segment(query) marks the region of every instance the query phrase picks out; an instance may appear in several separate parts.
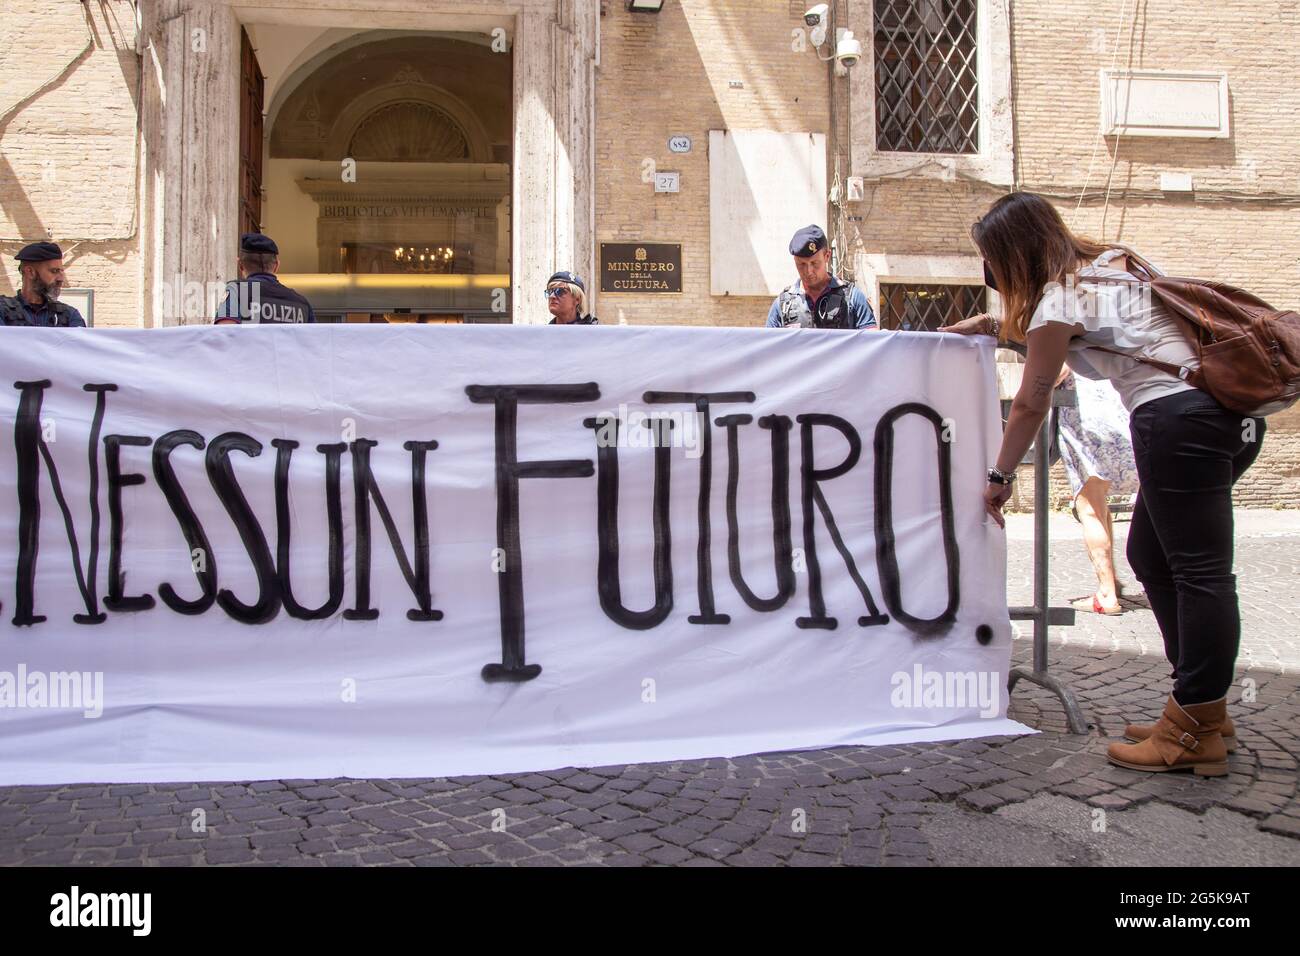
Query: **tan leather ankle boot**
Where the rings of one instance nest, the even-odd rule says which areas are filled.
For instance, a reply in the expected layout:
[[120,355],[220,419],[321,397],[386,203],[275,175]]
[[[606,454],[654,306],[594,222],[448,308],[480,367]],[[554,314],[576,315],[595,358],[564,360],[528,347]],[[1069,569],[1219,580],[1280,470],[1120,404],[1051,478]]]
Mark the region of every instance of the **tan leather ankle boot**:
[[[1123,737],[1131,742],[1139,742],[1146,739],[1152,734],[1155,725],[1149,724],[1128,724],[1125,728]],[[1234,753],[1237,749],[1237,739],[1233,722],[1230,716],[1227,716],[1221,729],[1221,735],[1228,753]]]
[[1197,775],[1219,776],[1228,774],[1227,751],[1220,731],[1226,720],[1226,697],[1212,702],[1182,706],[1171,695],[1160,718],[1148,738],[1136,744],[1113,743],[1108,747],[1107,756],[1112,763],[1129,769],[1157,772],[1192,769]]

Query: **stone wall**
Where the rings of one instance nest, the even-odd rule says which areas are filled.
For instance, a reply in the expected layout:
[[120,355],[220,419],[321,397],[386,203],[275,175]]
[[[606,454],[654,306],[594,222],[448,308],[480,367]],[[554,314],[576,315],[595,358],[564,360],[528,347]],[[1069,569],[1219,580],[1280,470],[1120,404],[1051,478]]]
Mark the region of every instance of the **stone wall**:
[[[826,133],[829,129],[827,66],[817,61],[810,43],[802,54],[792,49],[804,6],[784,0],[753,0],[745,3],[710,0],[673,0],[657,15],[630,13],[621,2],[602,4],[600,64],[596,84],[596,226],[598,242],[662,241],[682,244],[682,294],[604,294],[597,299],[601,322],[688,325],[762,325],[771,298],[710,296],[709,131],[714,129]],[[655,194],[653,183],[642,178],[648,160],[661,169],[681,171],[681,193]],[[683,134],[694,140],[690,153],[673,155],[668,148],[669,137]],[[790,236],[772,236],[773,243],[784,249]]]
[[104,326],[138,325],[140,249],[136,199],[138,168],[136,99],[140,88],[140,63],[135,53],[136,23],[131,3],[120,0],[89,4],[43,0],[0,0],[0,294],[12,294],[20,284],[14,253],[28,242],[52,239],[64,248],[69,286],[94,289],[96,324]]

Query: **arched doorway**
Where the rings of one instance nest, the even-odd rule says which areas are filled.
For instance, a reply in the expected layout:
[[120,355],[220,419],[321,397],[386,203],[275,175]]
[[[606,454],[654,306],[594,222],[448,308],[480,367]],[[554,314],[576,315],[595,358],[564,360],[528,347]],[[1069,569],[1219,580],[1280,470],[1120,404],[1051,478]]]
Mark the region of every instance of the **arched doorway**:
[[294,70],[280,86],[267,126],[262,227],[279,243],[285,280],[308,296],[322,319],[340,321],[509,321],[511,151],[513,98],[511,57],[493,50],[485,36],[355,33],[331,45]]

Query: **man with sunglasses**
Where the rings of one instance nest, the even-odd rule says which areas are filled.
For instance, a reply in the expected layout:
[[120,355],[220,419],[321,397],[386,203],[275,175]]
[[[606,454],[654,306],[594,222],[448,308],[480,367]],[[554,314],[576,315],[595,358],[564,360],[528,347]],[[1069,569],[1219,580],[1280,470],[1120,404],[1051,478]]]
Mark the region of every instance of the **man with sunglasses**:
[[584,284],[581,278],[571,271],[559,271],[552,275],[548,281],[545,291],[547,298],[549,311],[553,317],[549,324],[554,325],[560,324],[591,325],[598,324],[597,317],[586,313],[587,304]]

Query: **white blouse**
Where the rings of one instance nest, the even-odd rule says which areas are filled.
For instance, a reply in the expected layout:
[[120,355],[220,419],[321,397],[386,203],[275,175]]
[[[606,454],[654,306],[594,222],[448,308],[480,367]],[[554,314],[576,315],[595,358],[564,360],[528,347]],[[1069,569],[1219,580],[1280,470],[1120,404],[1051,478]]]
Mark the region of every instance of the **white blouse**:
[[[1110,379],[1130,414],[1136,407],[1155,399],[1194,388],[1180,378],[1130,358],[1137,355],[1190,369],[1198,365],[1193,347],[1177,320],[1151,296],[1150,290],[1127,272],[1109,267],[1111,261],[1126,254],[1124,250],[1112,248],[1070,278],[1066,284],[1048,284],[1026,331],[1031,332],[1049,322],[1081,325],[1084,331],[1071,340],[1067,363],[1075,373],[1091,380]],[[1089,347],[1102,346],[1125,354],[1116,355]]]

